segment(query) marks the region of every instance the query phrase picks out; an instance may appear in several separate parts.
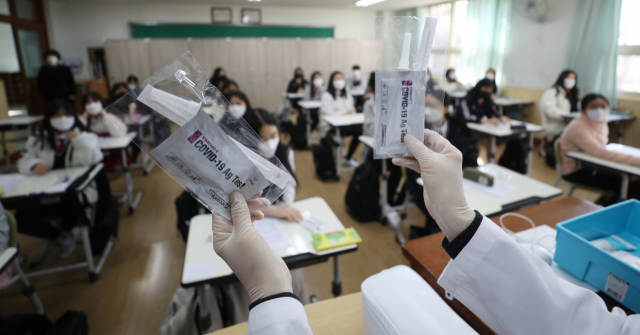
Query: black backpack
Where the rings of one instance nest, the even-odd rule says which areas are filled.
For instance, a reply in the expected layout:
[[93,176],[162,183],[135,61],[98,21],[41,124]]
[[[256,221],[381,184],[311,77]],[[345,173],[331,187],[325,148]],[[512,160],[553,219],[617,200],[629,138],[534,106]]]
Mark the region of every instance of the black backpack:
[[303,150],[308,149],[307,135],[306,128],[308,122],[304,113],[298,113],[297,122],[294,126],[290,121],[289,123],[290,125],[288,131],[291,137],[290,146],[297,150]]
[[507,142],[505,151],[497,163],[501,166],[520,173],[525,174],[527,170],[527,166],[526,162],[527,156],[527,150],[522,141],[518,139],[514,139]]
[[336,144],[331,137],[327,136],[321,140],[319,145],[313,145],[313,153],[314,163],[316,171],[318,178],[324,181],[331,179],[335,180],[339,180],[339,176],[337,175],[334,157],[334,148]]
[[349,184],[345,198],[345,202],[349,213],[356,220],[360,222],[370,222],[380,219],[381,211],[379,200],[379,174],[373,162],[368,161],[358,167],[355,171]]

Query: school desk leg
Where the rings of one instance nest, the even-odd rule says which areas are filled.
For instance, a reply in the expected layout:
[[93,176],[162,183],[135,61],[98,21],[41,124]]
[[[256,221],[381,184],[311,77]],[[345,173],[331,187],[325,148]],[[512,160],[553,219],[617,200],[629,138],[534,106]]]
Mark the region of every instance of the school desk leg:
[[628,196],[629,179],[630,179],[628,174],[624,173],[621,174],[622,179],[621,186],[621,190],[620,195],[623,200],[626,200]]
[[334,255],[334,279],[332,283],[332,292],[335,298],[341,295],[342,290],[340,278],[339,257],[337,254],[335,257]]
[[5,159],[6,171],[7,172],[9,172],[11,168],[10,156],[9,155],[5,140],[5,131],[2,131],[1,133],[2,147],[3,154]]
[[528,149],[527,147],[528,155],[527,170],[526,175],[529,176],[531,172],[533,156],[533,145],[534,147],[533,140],[534,138],[533,133],[529,132],[528,135]]
[[382,210],[382,219],[386,216],[388,200],[388,187],[387,166],[387,160],[383,158],[382,163],[382,193],[381,198],[382,200],[380,206]]
[[125,176],[126,192],[127,198],[129,205],[129,212],[131,215],[136,208],[139,201],[142,195],[142,191],[138,192],[135,198],[133,196],[133,179],[128,165],[126,152],[126,148],[121,149],[122,164],[122,168]]
[[335,158],[336,166],[336,173],[339,178],[341,170],[340,169],[343,146],[343,142],[340,133],[340,129],[339,127],[335,127],[335,131],[336,137],[338,141],[338,146],[336,150],[336,160]]
[[493,136],[491,136],[490,139],[490,147],[489,160],[490,162],[495,164],[496,162],[496,138]]
[[619,122],[618,125],[618,143],[622,143],[624,131],[624,122]]
[[43,305],[41,301],[34,288],[23,271],[17,258],[14,261],[14,269],[19,277],[22,283],[23,290],[23,294],[27,296],[35,307],[37,313],[44,316],[44,310]]
[[311,122],[310,114],[310,110],[305,108],[304,110],[303,108],[303,113],[305,114],[306,124],[307,142],[307,146],[309,149],[310,145],[310,141],[312,133],[311,130],[311,126],[310,122]]
[[95,269],[91,244],[90,239],[88,226],[84,225],[79,229],[81,230],[82,238],[86,261],[86,265],[89,271],[90,282],[95,282],[98,274]]

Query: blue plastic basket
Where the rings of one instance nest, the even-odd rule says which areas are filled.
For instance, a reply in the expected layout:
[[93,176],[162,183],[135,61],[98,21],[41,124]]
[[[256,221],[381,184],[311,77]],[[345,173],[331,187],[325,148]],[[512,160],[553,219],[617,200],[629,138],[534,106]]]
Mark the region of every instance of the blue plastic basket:
[[[636,256],[640,257],[640,201],[634,200],[630,200],[557,224],[557,244],[554,260],[561,267],[576,277],[596,287],[635,312],[640,314],[640,270],[624,262],[592,244],[589,241],[609,235],[616,234],[638,248],[634,251],[628,251]],[[624,287],[624,282],[628,283],[628,288],[623,298],[613,290],[604,290],[608,280]],[[610,278],[610,274],[622,280],[622,284],[614,278]]]

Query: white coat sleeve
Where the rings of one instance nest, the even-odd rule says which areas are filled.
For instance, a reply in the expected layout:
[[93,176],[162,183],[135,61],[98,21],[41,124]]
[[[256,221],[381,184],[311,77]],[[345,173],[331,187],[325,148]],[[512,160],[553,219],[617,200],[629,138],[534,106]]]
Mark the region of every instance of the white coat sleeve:
[[98,140],[98,135],[91,133],[83,132],[71,141],[74,149],[72,160],[68,166],[90,166],[103,160],[103,155]]
[[297,300],[290,297],[281,297],[264,302],[252,308],[249,314],[248,327],[248,335],[309,335],[313,334],[309,326],[308,320],[303,305]]
[[560,99],[557,95],[557,91],[554,87],[546,90],[542,95],[539,102],[539,108],[541,112],[545,114],[547,118],[557,121],[564,121],[562,114],[570,113],[570,104],[567,102],[563,102],[567,99]]
[[330,93],[326,92],[323,92],[321,99],[321,109],[323,114],[328,115],[333,115],[340,114],[334,109],[335,102],[333,98]]
[[22,155],[22,157],[18,160],[17,165],[18,171],[22,174],[33,174],[32,167],[39,163],[50,164],[42,160],[38,155],[38,150],[37,146],[41,144],[35,136],[30,136],[27,141],[25,147],[25,151]]
[[584,334],[621,334],[625,335],[640,334],[640,315],[627,316],[621,309],[615,308],[609,313],[603,300],[593,292],[574,285],[556,276],[552,269],[536,255],[513,240],[494,223],[483,216],[483,221],[469,242],[454,259],[450,261],[437,283],[466,306],[495,331],[500,334]]
[[110,113],[106,114],[108,115],[103,116],[103,121],[106,128],[111,137],[119,137],[127,135],[127,125],[118,117]]

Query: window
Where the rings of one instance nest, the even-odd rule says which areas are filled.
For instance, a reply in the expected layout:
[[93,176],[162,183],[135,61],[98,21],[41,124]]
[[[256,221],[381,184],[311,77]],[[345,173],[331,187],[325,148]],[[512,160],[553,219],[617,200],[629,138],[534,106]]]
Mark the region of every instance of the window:
[[640,20],[637,19],[637,13],[640,12],[640,1],[634,0],[623,0],[622,5],[620,24],[620,30],[618,42],[617,77],[617,86],[618,90],[623,92],[640,93]]

